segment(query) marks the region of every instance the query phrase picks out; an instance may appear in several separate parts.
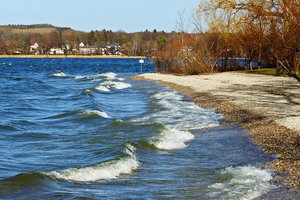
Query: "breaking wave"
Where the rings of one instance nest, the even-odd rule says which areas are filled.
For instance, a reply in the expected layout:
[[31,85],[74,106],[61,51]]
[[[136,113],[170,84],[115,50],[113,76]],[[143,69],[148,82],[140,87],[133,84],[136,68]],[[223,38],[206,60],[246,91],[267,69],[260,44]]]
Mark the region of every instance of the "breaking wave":
[[99,74],[100,76],[105,77],[108,79],[115,79],[117,75],[117,74],[112,72],[109,72],[105,73]]
[[246,200],[255,199],[266,193],[276,187],[269,182],[272,180],[272,171],[266,170],[253,166],[245,166],[241,167],[232,168],[234,167],[229,167],[224,170],[220,172],[220,175],[225,178],[226,181],[221,183],[216,183],[208,187],[213,190],[211,193],[211,197],[218,199],[239,199]]
[[110,88],[109,90],[107,87],[100,85],[94,88],[98,91],[105,92],[110,92]]
[[94,75],[90,75],[86,76],[78,75],[74,76],[74,79],[78,79],[90,81],[94,81],[97,82],[95,81],[111,80],[123,80],[120,78],[116,78],[117,76],[117,74],[112,72],[106,72],[108,73],[103,73]]
[[112,89],[116,89],[119,90],[128,88],[132,87],[132,85],[127,83],[121,82],[110,81],[106,81],[104,82],[94,88],[99,91],[108,92]]
[[107,161],[109,162],[102,163],[87,167],[81,168],[72,168],[61,171],[55,171],[45,174],[52,178],[64,180],[74,182],[93,182],[103,180],[115,179],[122,175],[134,173],[132,172],[137,169],[140,165],[136,157],[135,152],[135,147],[127,143],[125,150],[124,151],[127,155],[124,157],[117,160]]
[[190,130],[197,129],[201,129],[205,128],[218,126],[219,124],[218,120],[223,116],[217,114],[211,110],[205,109],[198,107],[195,103],[183,98],[186,98],[176,92],[170,91],[157,93],[151,97],[154,99],[154,106],[156,111],[149,115],[145,116],[141,118],[134,119],[131,121],[143,123],[155,122],[160,123],[165,127],[162,131],[158,136],[154,136],[148,143],[153,144],[157,149],[168,150],[182,149],[187,147],[186,141],[187,142],[194,139],[194,135],[188,131]]
[[110,116],[105,112],[97,110],[84,110],[86,111],[82,111],[81,113],[88,116],[92,116],[94,115],[105,118],[111,118],[111,116]]
[[215,127],[219,125],[219,121],[218,120],[222,118],[222,115],[218,114],[211,110],[198,107],[194,102],[192,102],[182,95],[181,95],[176,92],[170,91],[166,92],[160,92],[152,97],[158,101],[157,103],[161,109],[160,108],[160,112],[154,113],[150,118],[154,120],[157,120],[165,124],[181,130],[187,130],[207,128],[211,127]]
[[174,129],[168,128],[167,128],[163,130],[159,136],[155,137],[148,142],[156,147],[156,148],[164,150],[169,150],[182,149],[187,147],[186,142],[190,141],[190,140],[194,139],[194,135],[187,131],[182,131]]
[[61,72],[58,72],[51,75],[54,77],[63,78],[67,77],[65,73]]

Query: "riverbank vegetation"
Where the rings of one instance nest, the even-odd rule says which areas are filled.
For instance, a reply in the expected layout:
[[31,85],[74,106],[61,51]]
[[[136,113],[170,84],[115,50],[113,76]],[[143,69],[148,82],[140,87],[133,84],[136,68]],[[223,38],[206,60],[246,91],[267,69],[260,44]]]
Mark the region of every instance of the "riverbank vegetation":
[[[192,74],[198,74],[204,72],[210,72],[216,70],[221,71],[267,67],[277,68],[277,73],[284,73],[300,81],[299,75],[300,47],[300,2],[297,0],[264,0],[260,1],[252,0],[244,0],[240,1],[234,0],[202,0],[194,17],[197,32],[193,34],[189,34],[182,31],[181,34],[171,38],[159,52],[156,52],[158,69],[165,72]],[[207,23],[207,28],[202,28],[203,20]]]

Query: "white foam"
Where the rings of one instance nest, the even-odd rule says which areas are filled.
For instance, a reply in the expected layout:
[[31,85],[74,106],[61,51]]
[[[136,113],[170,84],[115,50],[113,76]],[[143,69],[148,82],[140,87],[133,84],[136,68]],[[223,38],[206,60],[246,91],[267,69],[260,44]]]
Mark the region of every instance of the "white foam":
[[100,74],[99,75],[107,78],[108,79],[115,79],[117,75],[118,74],[116,74],[112,72],[109,72]]
[[110,92],[110,88],[109,90],[107,87],[100,85],[94,88],[96,89],[96,90],[104,92]]
[[111,118],[108,114],[102,111],[96,110],[86,110],[81,112],[83,113],[81,114],[88,115],[95,115],[105,118]]
[[216,113],[212,110],[200,108],[193,102],[185,100],[183,96],[175,92],[171,91],[161,92],[153,95],[153,101],[157,106],[156,112],[150,115],[145,116],[142,118],[133,120],[136,122],[152,122],[154,121],[159,122],[167,126],[175,128],[179,130],[187,130],[200,129],[212,127],[215,127],[219,125],[219,121],[222,117],[222,115]]
[[158,136],[152,139],[150,142],[152,144],[156,147],[163,150],[169,150],[182,149],[186,147],[187,145],[184,143],[194,139],[194,135],[187,131],[182,131],[174,129],[166,128],[168,129],[163,130],[161,134]]
[[66,77],[66,74],[62,72],[58,72],[53,74],[52,75],[52,76],[57,77]]
[[73,77],[75,78],[73,79],[80,79],[87,78],[85,76],[78,75]]
[[132,85],[128,83],[120,82],[114,82],[112,86],[113,87],[117,89],[124,89],[132,87]]
[[131,87],[132,87],[131,84],[126,83],[122,82],[108,81],[106,81],[100,84],[100,85],[96,87],[96,89],[99,88],[102,90],[105,90],[104,87],[109,90],[109,89],[113,88],[114,89],[119,89],[117,90],[125,89]]
[[214,198],[223,199],[239,199],[246,200],[255,199],[266,193],[275,187],[275,186],[270,183],[272,179],[272,171],[266,170],[253,166],[245,166],[241,167],[237,167],[235,168],[231,167],[227,168],[220,173],[226,177],[230,177],[230,179],[223,183],[215,183],[209,187],[215,191],[212,193]]
[[139,163],[134,153],[135,149],[132,145],[127,145],[124,151],[128,154],[128,156],[120,159],[107,162],[88,167],[80,168],[72,168],[61,171],[56,171],[45,174],[53,178],[76,182],[91,182],[103,180],[115,179],[124,174],[130,174],[139,167]]
[[106,80],[125,80],[121,78],[116,78],[117,74],[116,74],[112,72],[107,72],[109,73],[104,73],[92,75],[82,76],[83,75],[78,75],[74,76],[74,79],[84,79],[94,82]]

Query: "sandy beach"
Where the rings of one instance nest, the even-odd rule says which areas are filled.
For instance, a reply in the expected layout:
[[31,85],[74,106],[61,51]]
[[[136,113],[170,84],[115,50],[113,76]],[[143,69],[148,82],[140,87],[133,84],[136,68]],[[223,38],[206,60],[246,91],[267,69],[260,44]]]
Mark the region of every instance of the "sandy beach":
[[201,107],[214,109],[216,112],[224,114],[224,123],[236,125],[246,128],[252,135],[253,140],[263,149],[267,152],[276,156],[278,158],[270,163],[266,163],[266,167],[273,169],[281,175],[275,179],[291,188],[295,188],[300,189],[300,84],[292,78],[240,73],[238,72],[227,72],[207,75],[189,76],[180,76],[161,74],[144,74],[136,78],[157,81],[161,84],[166,85],[188,96]]

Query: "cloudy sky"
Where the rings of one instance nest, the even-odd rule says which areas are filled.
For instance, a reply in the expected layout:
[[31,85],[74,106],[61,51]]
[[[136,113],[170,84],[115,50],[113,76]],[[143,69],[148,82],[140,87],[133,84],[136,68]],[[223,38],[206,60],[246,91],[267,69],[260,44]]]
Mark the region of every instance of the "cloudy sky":
[[[191,13],[195,11],[200,0],[45,0],[10,0],[1,2],[0,24],[29,24],[46,23],[58,26],[64,26],[73,28],[73,29],[86,31],[95,30],[110,29],[114,31],[121,30],[129,32],[144,31],[145,29],[152,30],[154,29],[168,31],[176,30],[176,22],[179,18],[179,13],[185,13],[186,25],[190,22]],[[190,25],[189,29],[193,29]]]

